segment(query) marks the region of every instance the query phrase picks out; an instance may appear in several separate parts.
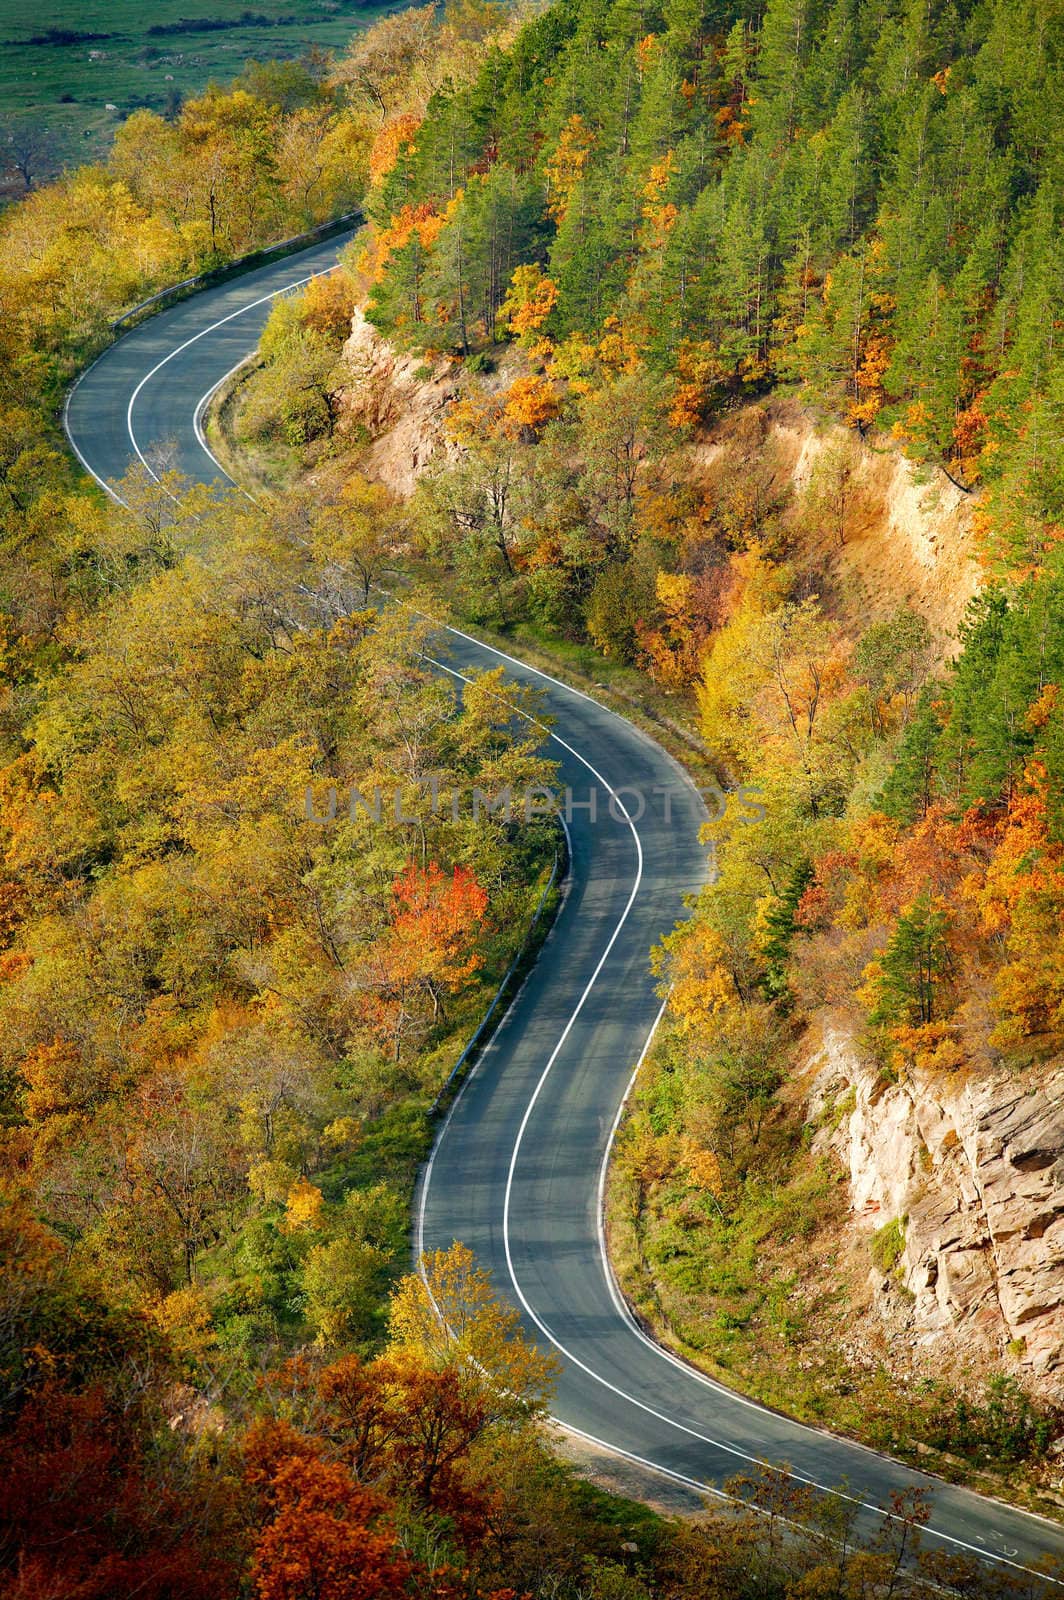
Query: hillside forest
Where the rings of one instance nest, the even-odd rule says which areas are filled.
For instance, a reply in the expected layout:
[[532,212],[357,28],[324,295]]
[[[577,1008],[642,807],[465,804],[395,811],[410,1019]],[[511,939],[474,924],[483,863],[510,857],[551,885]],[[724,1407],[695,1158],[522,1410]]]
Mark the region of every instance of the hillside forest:
[[[525,8],[462,0],[384,17],[322,71],[276,63],[187,102],[171,120],[140,110],[120,126],[107,164],[68,172],[0,217],[0,644],[0,1094],[6,1273],[0,1298],[0,1595],[307,1597],[736,1597],[890,1593],[923,1508],[909,1506],[860,1552],[782,1477],[742,1487],[773,1515],[682,1525],[588,1488],[545,1447],[551,1373],[460,1247],[428,1264],[459,1340],[441,1338],[423,1282],[404,1275],[413,1177],[430,1144],[432,1103],[540,906],[557,859],[552,830],[434,814],[411,827],[307,823],[304,795],[401,790],[410,816],[429,767],[454,791],[549,782],[530,695],[488,673],[460,698],[425,668],[412,615],[374,604],[380,579],[639,691],[725,788],[756,783],[767,811],[759,827],[707,824],[718,876],[652,958],[670,1009],[617,1152],[612,1220],[625,1286],[662,1332],[684,1296],[683,1347],[763,1397],[1019,1497],[1055,1490],[1061,1399],[1018,1346],[976,1371],[942,1371],[899,1398],[886,1360],[861,1371],[809,1347],[839,1288],[807,1294],[798,1263],[842,1225],[846,1188],[794,1091],[791,1066],[812,1016],[845,1014],[884,1085],[1053,1073],[1064,1027],[1064,481],[1061,477],[1064,97],[1061,14],[1051,0],[769,0],[763,5],[575,0]],[[267,509],[184,485],[161,459],[108,504],[65,455],[56,417],[66,388],[138,298],[360,204],[368,221],[336,273],[276,305],[236,414],[237,443],[274,478]],[[860,449],[894,450],[971,501],[983,581],[955,637],[905,599],[871,622],[838,579]],[[413,362],[420,384],[452,384],[439,450],[407,499],[369,474],[373,428],[353,419],[343,349],[355,316]],[[715,427],[787,395],[831,430],[807,488],[788,497],[761,446],[729,448],[708,492],[690,462]],[[1010,1581],[925,1554],[924,1580],[1010,1593]],[[872,1244],[888,1278],[905,1245],[899,1217]],[[777,1510],[808,1525],[799,1539],[765,1539]]]
[[[614,1232],[629,1291],[648,1320],[696,1359],[776,1404],[856,1430],[879,1444],[1051,1485],[1061,1394],[1038,1340],[1014,1332],[994,1350],[898,1372],[887,1349],[844,1354],[856,1263],[840,1260],[847,1194],[823,1141],[852,1111],[852,1088],[809,1111],[795,1079],[815,1018],[840,1019],[883,1090],[1017,1082],[1053,1106],[1061,1040],[1061,478],[1060,20],[1051,7],[793,5],[748,8],[552,5],[467,76],[386,120],[371,151],[366,234],[345,258],[361,365],[315,379],[312,299],[277,308],[234,418],[245,453],[320,486],[377,463],[390,400],[352,396],[374,331],[428,394],[450,396],[435,453],[404,507],[417,576],[463,618],[617,682],[668,731],[684,726],[687,757],[728,786],[758,784],[768,813],[757,829],[709,821],[718,879],[654,956],[670,1013],[615,1164]],[[977,571],[971,605],[913,606],[900,568],[893,605],[869,610],[842,570],[868,459],[894,453],[967,507]],[[823,442],[801,487],[780,483],[770,421],[784,399],[818,422]],[[859,1259],[906,1305],[906,1217],[886,1215]]]

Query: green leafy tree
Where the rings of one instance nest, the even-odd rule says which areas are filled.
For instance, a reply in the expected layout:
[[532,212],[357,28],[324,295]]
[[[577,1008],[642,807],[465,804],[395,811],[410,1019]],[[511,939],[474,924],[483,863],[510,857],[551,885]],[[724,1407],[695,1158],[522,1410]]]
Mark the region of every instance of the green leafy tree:
[[875,978],[876,998],[870,1019],[875,1023],[926,1025],[938,1019],[938,994],[952,967],[949,939],[951,920],[949,910],[925,888],[898,919],[880,963],[881,970]]

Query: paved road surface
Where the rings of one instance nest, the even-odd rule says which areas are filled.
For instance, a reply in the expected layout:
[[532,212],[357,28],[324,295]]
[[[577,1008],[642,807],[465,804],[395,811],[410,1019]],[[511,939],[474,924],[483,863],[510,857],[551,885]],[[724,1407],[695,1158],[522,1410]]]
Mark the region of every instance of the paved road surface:
[[[444,1126],[419,1198],[418,1237],[426,1250],[464,1240],[521,1310],[530,1333],[562,1359],[554,1413],[565,1426],[691,1486],[711,1488],[760,1462],[789,1463],[795,1474],[830,1490],[844,1485],[867,1528],[892,1491],[919,1486],[932,1490],[931,1537],[953,1551],[980,1553],[1021,1568],[1052,1556],[1064,1563],[1064,1528],[922,1476],[861,1446],[794,1423],[703,1378],[653,1345],[627,1315],[605,1268],[599,1224],[600,1172],[618,1106],[660,1008],[646,963],[649,948],[681,913],[683,895],[701,882],[706,865],[696,837],[701,814],[698,798],[671,758],[630,724],[573,689],[505,657],[510,672],[545,689],[556,721],[552,750],[573,793],[570,889],[542,956]],[[193,423],[203,400],[253,346],[269,311],[270,298],[332,265],[339,245],[335,239],[187,300],[128,333],[89,370],[71,394],[66,418],[69,437],[83,464],[102,483],[120,477],[135,457],[151,462],[159,445],[171,446],[173,465],[207,483],[222,475]],[[460,633],[450,632],[440,638],[455,673],[499,664],[499,653]],[[597,815],[586,808],[594,790]]]

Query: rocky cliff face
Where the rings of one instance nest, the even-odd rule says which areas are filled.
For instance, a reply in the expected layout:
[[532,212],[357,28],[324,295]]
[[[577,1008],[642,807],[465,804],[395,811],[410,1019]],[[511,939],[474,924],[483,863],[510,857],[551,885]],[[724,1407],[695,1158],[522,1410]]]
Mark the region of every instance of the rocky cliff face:
[[[996,1369],[1013,1367],[1047,1396],[1064,1400],[1064,1064],[1024,1074],[923,1077],[889,1085],[859,1050],[843,1018],[822,1018],[813,1031],[804,1087],[820,1130],[814,1148],[831,1149],[849,1173],[854,1242],[893,1223],[900,1252],[892,1267],[873,1272],[874,1304],[889,1338],[947,1365],[991,1358]],[[712,487],[732,457],[766,461],[776,488],[801,498],[821,454],[842,442],[850,452],[853,488],[844,543],[832,540],[830,564],[850,577],[863,617],[890,614],[904,595],[945,632],[954,626],[979,581],[971,533],[971,499],[953,485],[917,468],[883,442],[873,447],[786,399],[747,408],[691,447],[692,481]],[[446,410],[458,391],[458,370],[445,361],[430,370],[419,355],[401,355],[356,311],[343,358],[349,375],[343,398],[345,428],[366,430],[358,468],[404,497],[433,460],[457,455],[444,430]],[[486,391],[499,390],[513,375],[521,352],[505,353],[495,374],[476,380]]]
[[433,457],[449,449],[443,430],[443,418],[457,388],[450,367],[428,368],[420,355],[401,355],[395,351],[366,320],[361,310],[355,310],[351,334],[343,349],[343,361],[349,375],[341,400],[344,431],[365,430],[369,443],[358,465],[365,474],[383,483],[401,498],[409,494]]
[[816,1033],[809,1063],[811,1107],[824,1123],[815,1144],[832,1148],[850,1173],[853,1225],[869,1233],[895,1222],[894,1241],[903,1245],[892,1269],[875,1271],[877,1305],[895,1320],[901,1309],[909,1339],[939,1349],[945,1359],[990,1356],[1021,1369],[1046,1396],[1064,1396],[1064,1066],[1055,1065],[1022,1074],[919,1076],[894,1084],[885,1083],[874,1064],[864,1060],[843,1023],[824,1019]]
[[[908,460],[889,435],[859,439],[853,431],[799,403],[795,397],[774,397],[725,416],[691,451],[693,477],[712,486],[735,457],[759,460],[771,475],[773,489],[793,497],[787,525],[790,538],[806,557],[817,557],[831,572],[836,587],[861,622],[890,615],[905,601],[945,635],[954,630],[982,579],[972,521],[977,497],[962,490],[938,469]],[[838,490],[834,511],[811,519],[802,515],[805,496],[831,456],[845,477],[845,489]]]

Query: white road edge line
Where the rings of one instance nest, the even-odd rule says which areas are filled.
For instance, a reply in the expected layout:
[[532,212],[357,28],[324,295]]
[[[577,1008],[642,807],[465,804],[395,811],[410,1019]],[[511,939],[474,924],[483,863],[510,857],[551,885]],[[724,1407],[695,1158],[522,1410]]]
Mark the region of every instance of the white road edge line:
[[[133,403],[142,388],[160,368],[194,342],[251,309],[306,283],[337,270],[336,264],[284,285],[250,302],[204,329],[171,351],[150,371],[136,388],[127,408],[127,430],[136,455],[154,480],[159,481],[158,475],[143,456],[132,426]],[[111,499],[128,510],[128,504],[95,469],[82,452],[69,425],[69,416],[71,401],[80,384],[105,357],[126,339],[133,336],[139,330],[135,327],[127,330],[103,350],[79,375],[67,393],[62,410],[62,425],[66,439],[82,467]],[[245,356],[198,401],[193,420],[194,432],[205,453],[227,480],[237,488],[241,488],[210,451],[198,423],[203,409],[213,394],[250,356]]]
[[[437,1154],[448,1128],[468,1086],[477,1075],[481,1063],[492,1048],[492,1039],[474,1062],[469,1072],[462,1080],[433,1142],[429,1157],[419,1182],[417,1212],[415,1227],[415,1253],[418,1272],[432,1299],[424,1267],[424,1231],[428,1192]],[[569,828],[564,816],[558,815],[565,834],[569,865],[563,883],[562,896],[567,899],[572,857],[572,842]],[[428,663],[468,685],[472,680],[459,670],[426,656]],[[505,1023],[525,986],[523,983],[501,1018],[499,1028]],[[549,735],[549,730],[526,713],[520,713]],[[433,1299],[434,1308],[442,1324],[443,1318]],[[548,935],[548,942],[553,933],[553,927]]]
[[[616,1445],[604,1441],[584,1430],[551,1417],[551,1422],[561,1431],[583,1440],[611,1454],[622,1458],[694,1490],[701,1495],[717,1498],[733,1507],[746,1502],[737,1502],[735,1498],[717,1487],[673,1469],[667,1468]],[[748,1508],[760,1512],[761,1508],[752,1505]]]
[[[193,345],[221,327],[260,306],[335,270],[334,265],[317,272],[307,274],[245,304],[205,327],[175,347],[144,375],[133,391],[128,403],[126,417],[128,434],[136,455],[152,477],[158,482],[158,475],[152,468],[140,448],[133,425],[134,406],[142,390],[163,367]],[[205,448],[206,453],[226,478],[230,477],[210,450]],[[219,382],[225,382],[224,376]]]
[[[547,1339],[569,1362],[612,1393],[658,1420],[699,1441],[758,1466],[771,1467],[771,1463],[699,1432],[657,1411],[614,1385],[577,1358],[559,1341],[529,1303],[516,1276],[511,1255],[509,1235],[509,1213],[514,1174],[527,1124],[547,1078],[628,917],[642,881],[643,855],[640,837],[629,812],[612,787],[582,754],[558,735],[548,729],[550,738],[567,750],[604,786],[617,804],[633,835],[637,853],[637,874],[629,899],[598,963],[555,1047],[536,1086],[519,1128],[510,1162],[504,1199],[503,1220],[504,1249],[511,1282],[526,1313]],[[137,456],[154,479],[158,478],[139,448],[132,425],[134,403],[147,382],[166,364],[191,345],[230,321],[257,306],[335,269],[331,267],[320,272],[309,274],[243,306],[200,331],[168,353],[137,385],[127,407],[127,428]],[[594,697],[527,663],[458,629],[444,624],[446,631],[556,686],[565,692],[606,710]],[[756,1410],[762,1408],[746,1397],[736,1395],[705,1375],[696,1372],[672,1353],[648,1339],[625,1308],[624,1322],[655,1354],[732,1400],[738,1400]],[[434,1144],[422,1186],[417,1225],[418,1255],[423,1254],[424,1224],[429,1185],[436,1155],[467,1085],[477,1075],[475,1066],[455,1098]],[[1055,1579],[988,1549],[976,1546],[927,1525],[923,1532],[949,1544],[1063,1587],[1064,1580]],[[792,1471],[791,1476],[820,1492],[844,1499],[878,1515],[886,1515],[882,1508]],[[67,436],[81,464],[112,498],[124,504],[87,462],[68,431]],[[653,1462],[645,1462],[618,1447],[603,1444],[605,1448],[682,1481],[683,1476]],[[660,1012],[645,1043],[640,1060],[644,1057],[660,1019]],[[793,1427],[812,1433],[820,1432],[794,1419],[787,1419]],[[230,477],[208,448],[205,452],[226,478]],[[1010,1506],[1035,1520],[1056,1526],[1049,1520]],[[201,407],[219,385],[226,380],[223,376],[200,403]],[[559,1419],[551,1419],[570,1431],[580,1433]],[[615,1125],[619,1126],[625,1103],[623,1099]],[[445,668],[456,677],[465,678],[460,672]],[[864,1449],[856,1441],[838,1440]],[[624,1097],[629,1094],[634,1080],[634,1074]],[[197,432],[199,443],[204,444],[202,436]],[[649,735],[643,734],[643,738],[652,743]]]
[[[580,752],[550,729],[547,735],[571,754],[603,785],[619,808],[632,833],[637,853],[637,873],[629,898],[603,952],[545,1066],[522,1117],[511,1156],[504,1195],[503,1218],[504,1253],[512,1286],[526,1314],[548,1341],[566,1360],[619,1398],[679,1432],[752,1465],[773,1471],[771,1462],[701,1432],[653,1408],[612,1383],[573,1354],[540,1317],[524,1293],[514,1267],[510,1245],[509,1221],[513,1182],[524,1133],[545,1082],[630,913],[642,881],[644,859],[640,835],[629,812],[613,787]],[[626,1307],[621,1312],[623,1322],[654,1354],[693,1376],[728,1400],[736,1400],[754,1410],[764,1410],[757,1403],[717,1384],[706,1375],[691,1372],[685,1363],[646,1337]],[[418,1257],[423,1255],[425,1214],[434,1161],[462,1096],[458,1094],[435,1140],[421,1189],[417,1223]],[[920,1530],[925,1534],[978,1556],[1036,1576],[1042,1574],[995,1551],[974,1545],[927,1524]],[[789,1468],[789,1475],[797,1482],[882,1517],[892,1515],[882,1507]],[[664,1012],[667,1001],[659,1010],[645,1042],[637,1066],[627,1086],[610,1135],[610,1144],[618,1127],[626,1101]],[[524,663],[456,629],[447,629],[476,646],[523,667]],[[435,665],[466,684],[471,681],[465,673],[427,657]],[[598,1195],[601,1206],[605,1166],[600,1166]],[[787,1419],[793,1427],[817,1433],[796,1419]],[[564,690],[569,687],[557,679],[548,679]],[[551,1420],[566,1428],[564,1421],[552,1416]],[[604,1249],[604,1236],[599,1232],[600,1249]],[[579,690],[568,691],[590,700]],[[893,1463],[915,1474],[902,1463]],[[1052,1582],[1064,1584],[1064,1580],[1048,1579]],[[531,723],[537,720],[523,713]],[[839,1439],[839,1445],[852,1442]]]
[[[626,1087],[610,1130],[599,1171],[597,1198],[597,1230],[600,1260],[608,1292],[615,1309],[634,1335],[654,1353],[708,1389],[732,1402],[759,1412],[766,1410],[760,1403],[722,1384],[647,1335],[638,1322],[622,1292],[611,1263],[607,1246],[605,1219],[606,1184],[613,1146],[633,1090],[668,1006],[667,997],[659,1011]],[[791,1418],[797,1425],[826,1438],[862,1449],[871,1449],[858,1441],[847,1439]],[[876,1459],[885,1459],[880,1452],[869,1450]]]
[[210,449],[203,426],[203,417],[209,403],[220,388],[243,367],[253,359],[253,355],[245,354],[203,394],[197,403],[193,415],[193,428],[195,436],[205,455],[217,465],[219,470],[231,486],[253,504],[260,504],[254,496],[235,480]]
[[66,394],[62,412],[62,425],[67,441],[82,467],[105,493],[110,498],[125,509],[129,509],[127,503],[113,488],[92,466],[82,452],[70,428],[69,419],[70,406],[75,393],[82,382],[96,366],[115,346],[110,344],[80,374]]
[[672,1354],[645,1337],[622,1294],[610,1261],[607,1246],[605,1208],[608,1171],[614,1144],[633,1090],[667,1008],[668,1002],[667,996],[659,1010],[623,1094],[610,1129],[599,1170],[596,1209],[596,1222],[600,1261],[609,1295],[616,1311],[633,1332],[656,1351],[660,1350],[663,1355]]

